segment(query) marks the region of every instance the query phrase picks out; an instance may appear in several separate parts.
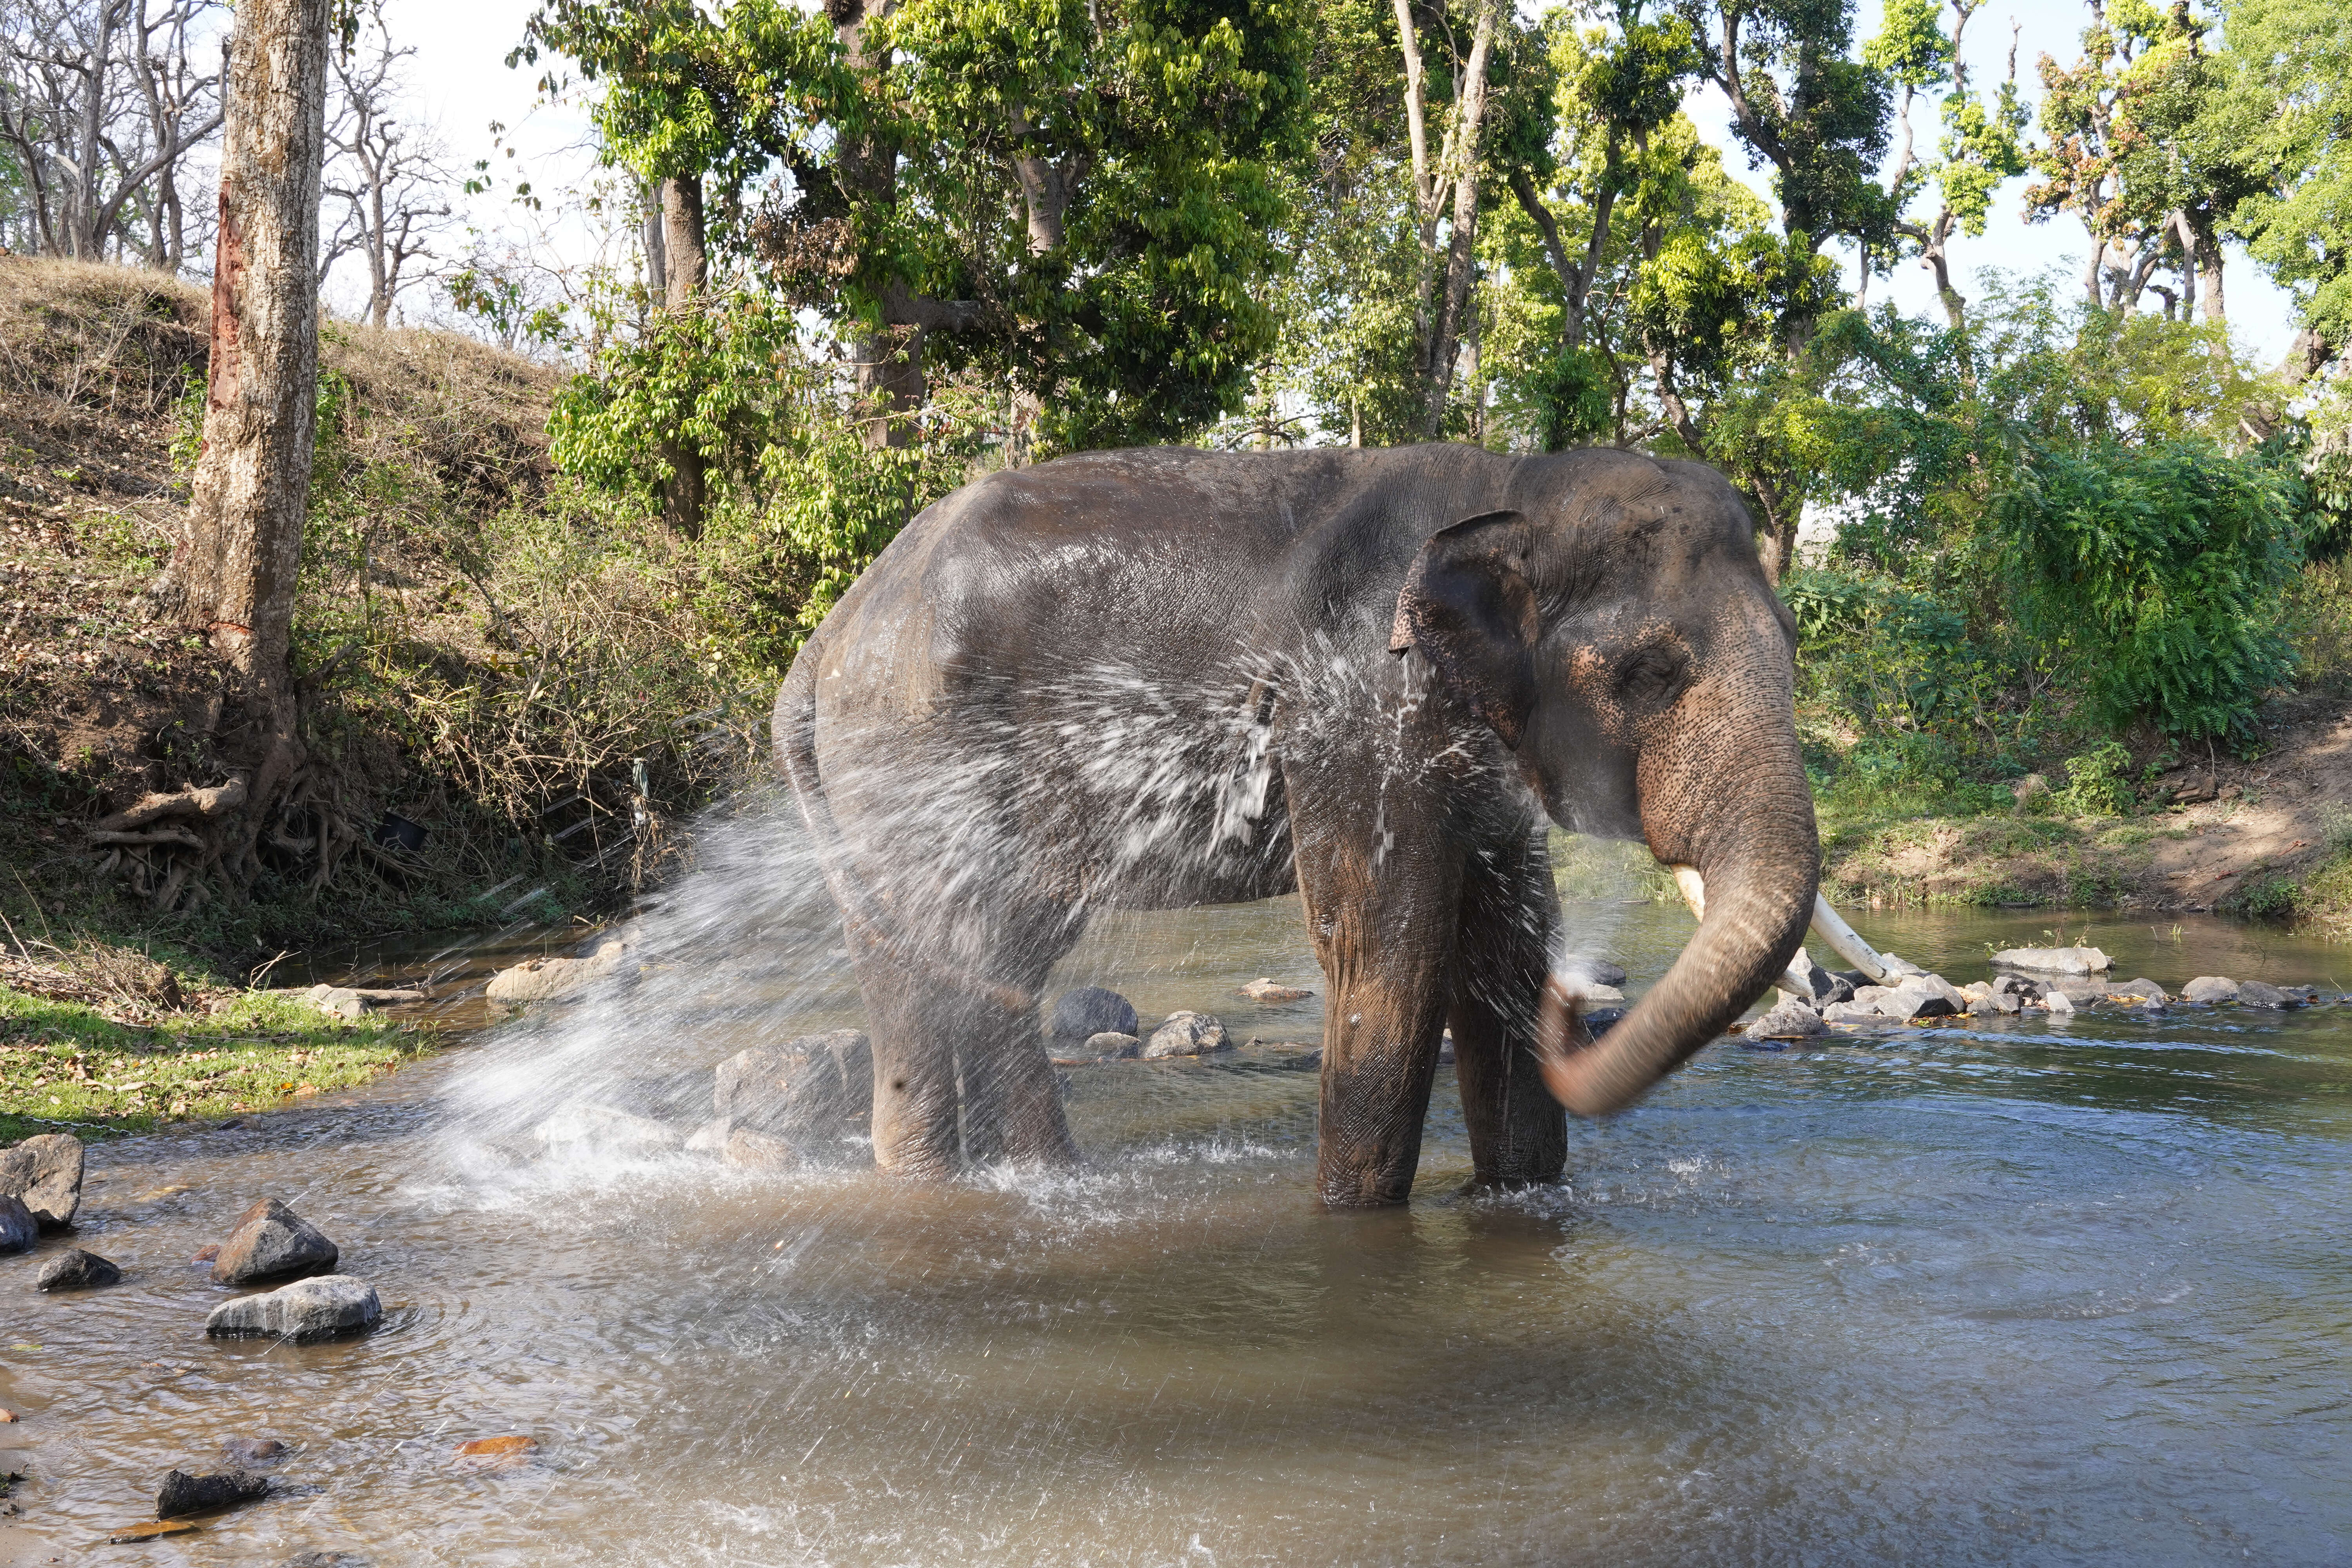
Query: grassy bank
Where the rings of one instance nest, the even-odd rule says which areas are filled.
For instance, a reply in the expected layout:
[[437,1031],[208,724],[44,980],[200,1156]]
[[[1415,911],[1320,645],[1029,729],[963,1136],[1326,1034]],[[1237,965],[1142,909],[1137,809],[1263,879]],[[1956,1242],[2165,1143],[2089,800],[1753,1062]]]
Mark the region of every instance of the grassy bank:
[[37,1133],[64,1130],[87,1137],[148,1131],[166,1121],[214,1119],[262,1110],[322,1092],[358,1085],[436,1049],[439,1037],[430,1029],[371,1015],[352,1021],[329,1016],[294,995],[268,993],[221,994],[186,1008],[157,1008],[93,994],[93,987],[66,972],[17,963],[0,976],[0,1144]]

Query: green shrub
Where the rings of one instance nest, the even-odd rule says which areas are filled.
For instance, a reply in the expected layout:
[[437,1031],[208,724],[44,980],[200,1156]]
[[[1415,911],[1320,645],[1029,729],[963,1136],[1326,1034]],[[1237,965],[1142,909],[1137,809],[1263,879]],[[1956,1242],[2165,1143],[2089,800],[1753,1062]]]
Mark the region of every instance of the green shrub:
[[2130,810],[2137,799],[2128,776],[2130,753],[2120,742],[2108,739],[2083,753],[2067,759],[2064,764],[2070,781],[2066,788],[2053,793],[2059,797],[2053,804],[2058,809],[2080,816],[2120,816]]

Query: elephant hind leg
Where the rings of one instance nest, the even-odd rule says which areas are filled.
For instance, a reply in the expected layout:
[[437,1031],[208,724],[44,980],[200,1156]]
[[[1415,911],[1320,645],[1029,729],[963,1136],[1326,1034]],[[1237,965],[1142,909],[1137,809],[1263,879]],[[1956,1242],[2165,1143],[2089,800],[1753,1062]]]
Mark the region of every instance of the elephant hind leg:
[[[1041,1035],[1034,995],[1029,986],[993,983],[965,971],[902,957],[870,939],[859,945],[856,963],[866,1004],[875,1073],[872,1128],[877,1165],[885,1172],[931,1178],[949,1176],[968,1164],[1009,1161],[1072,1163],[1077,1157]],[[1045,972],[1057,953],[1041,958],[1034,950],[1023,968]]]
[[1566,1163],[1566,1114],[1545,1088],[1533,1053],[1538,1002],[1549,965],[1558,908],[1548,855],[1540,839],[1530,838],[1525,846],[1474,855],[1465,879],[1459,941],[1448,1016],[1455,1045],[1457,1078],[1476,1179],[1481,1184],[1512,1186],[1557,1181]]

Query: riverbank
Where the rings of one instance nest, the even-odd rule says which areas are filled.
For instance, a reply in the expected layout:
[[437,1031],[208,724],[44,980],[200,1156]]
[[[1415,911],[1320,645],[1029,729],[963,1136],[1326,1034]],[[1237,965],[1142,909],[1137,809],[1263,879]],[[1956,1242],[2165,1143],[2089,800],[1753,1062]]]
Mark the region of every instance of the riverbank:
[[2127,815],[2078,816],[2061,807],[2064,795],[2026,795],[2006,810],[1937,813],[1932,800],[1853,805],[1827,791],[1819,799],[1825,887],[1833,900],[1862,908],[1942,905],[2223,913],[2281,921],[2335,939],[2352,934],[2352,706],[2340,695],[2319,691],[2277,699],[2265,709],[2265,749],[2252,761],[2220,752],[2158,773],[2136,787],[2143,805]]

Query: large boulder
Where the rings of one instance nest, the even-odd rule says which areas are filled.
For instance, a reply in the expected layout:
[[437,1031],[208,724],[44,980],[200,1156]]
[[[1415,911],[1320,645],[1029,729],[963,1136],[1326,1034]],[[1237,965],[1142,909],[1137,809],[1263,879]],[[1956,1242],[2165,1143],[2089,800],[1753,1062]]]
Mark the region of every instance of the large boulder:
[[1224,1026],[1214,1016],[1184,1010],[1171,1014],[1153,1033],[1140,1053],[1143,1059],[1151,1060],[1207,1054],[1230,1048]]
[[2119,983],[2104,988],[2104,996],[2105,1000],[2129,1005],[2159,1008],[2168,1004],[2170,997],[2160,985],[2143,977]]
[[211,1273],[214,1282],[226,1285],[240,1285],[333,1270],[339,1260],[339,1249],[333,1242],[278,1199],[261,1199],[240,1215],[230,1234],[221,1244]]
[[8,1194],[0,1194],[0,1256],[27,1251],[37,1245],[39,1234],[38,1223],[19,1198]]
[[84,1172],[84,1149],[79,1140],[69,1133],[55,1133],[32,1136],[0,1152],[0,1194],[19,1198],[44,1230],[59,1230],[70,1225],[78,1210]]
[[575,994],[597,981],[621,973],[625,960],[626,942],[617,937],[605,940],[589,957],[578,959],[558,957],[535,959],[494,974],[484,993],[489,1001],[511,1005],[554,1000]]
[[2236,1001],[2240,993],[2239,983],[2228,977],[2200,976],[2191,980],[2183,987],[2182,999],[2192,1004],[2209,1005],[2226,1004]]
[[2240,985],[2236,1000],[2240,1005],[2263,1009],[2280,1009],[2305,1005],[2306,998],[2298,992],[2272,986],[2264,983],[2250,981]]
[[364,1281],[348,1275],[331,1274],[299,1280],[278,1289],[224,1302],[208,1315],[205,1331],[211,1337],[269,1337],[305,1342],[363,1332],[380,1321],[383,1310],[375,1289]]
[[1132,1005],[1121,994],[1097,986],[1085,986],[1058,996],[1049,1013],[1046,1028],[1050,1043],[1058,1051],[1079,1045],[1092,1036],[1102,1033],[1138,1034],[1139,1017]]
[[106,1258],[78,1248],[71,1248],[58,1253],[45,1264],[37,1279],[37,1289],[43,1291],[77,1290],[102,1288],[118,1283],[122,1277],[119,1267]]
[[2111,960],[2100,950],[2092,947],[2076,946],[2063,948],[2021,948],[1999,951],[1991,958],[1995,967],[2021,970],[2042,974],[2088,976],[2106,973],[2111,967]]
[[719,1065],[714,1088],[714,1115],[730,1131],[743,1127],[791,1142],[806,1153],[831,1148],[866,1131],[872,1112],[873,1070],[870,1041],[858,1031],[840,1030],[746,1049]]

